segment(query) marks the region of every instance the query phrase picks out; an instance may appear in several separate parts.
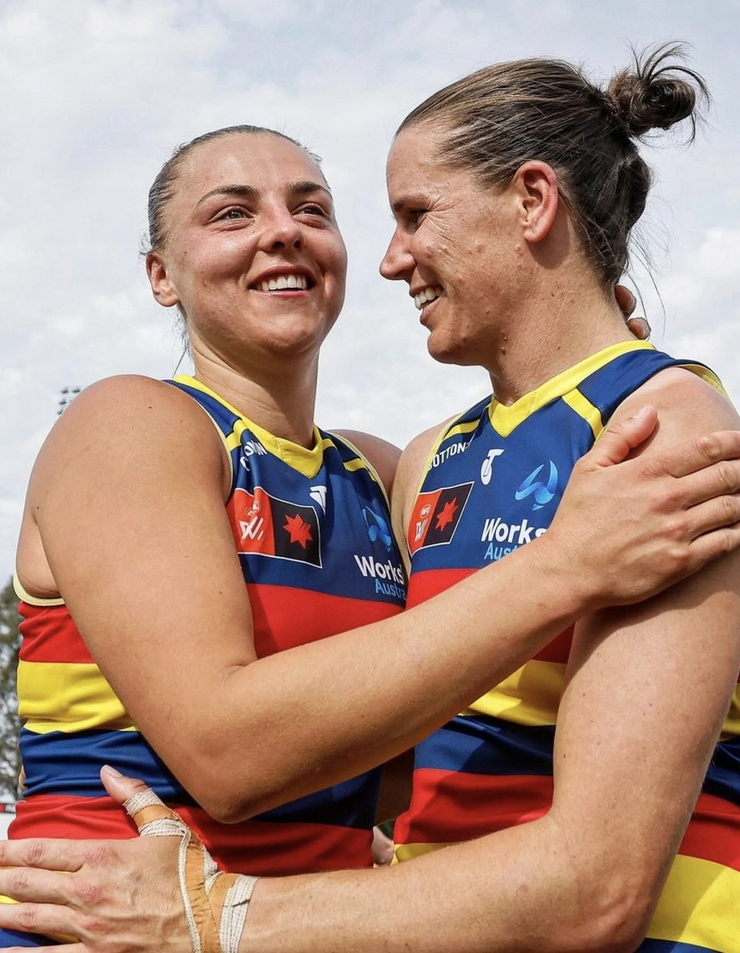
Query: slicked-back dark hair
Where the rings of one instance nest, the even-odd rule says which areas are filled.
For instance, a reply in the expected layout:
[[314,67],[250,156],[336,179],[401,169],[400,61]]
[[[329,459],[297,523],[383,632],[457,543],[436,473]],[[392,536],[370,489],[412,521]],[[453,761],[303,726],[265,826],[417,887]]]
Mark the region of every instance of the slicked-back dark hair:
[[473,73],[433,94],[406,117],[397,132],[422,123],[431,123],[440,133],[439,160],[452,167],[467,169],[486,187],[503,187],[526,160],[538,159],[548,163],[557,174],[560,193],[580,232],[585,253],[605,287],[613,286],[627,268],[629,233],[644,211],[652,176],[634,141],[655,129],[665,130],[681,120],[690,119],[690,141],[694,137],[699,101],[708,102],[707,85],[697,73],[682,64],[686,53],[683,44],[666,44],[633,54],[632,66],[616,74],[604,90],[592,83],[579,68],[558,60],[534,58],[493,65]]

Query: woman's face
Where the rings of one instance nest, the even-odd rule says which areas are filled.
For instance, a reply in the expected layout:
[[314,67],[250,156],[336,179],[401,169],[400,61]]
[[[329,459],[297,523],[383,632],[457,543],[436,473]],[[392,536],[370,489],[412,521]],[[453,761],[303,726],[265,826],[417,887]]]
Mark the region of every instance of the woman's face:
[[439,134],[430,123],[403,129],[391,148],[387,168],[387,186],[397,227],[381,265],[382,276],[394,280],[405,280],[429,334],[428,349],[434,358],[447,363],[480,364],[490,369],[496,354],[505,347],[508,334],[516,320],[516,308],[528,280],[527,258],[521,232],[521,205],[511,188],[484,189],[469,171],[447,167],[435,159],[440,141]]
[[181,163],[174,185],[174,194],[164,209],[165,247],[149,256],[148,271],[156,299],[166,306],[179,305],[184,313],[194,352],[206,350],[231,365],[243,356],[314,354],[339,314],[344,298],[347,254],[335,220],[332,199],[318,166],[302,149],[276,135],[235,133],[218,137],[196,147]]

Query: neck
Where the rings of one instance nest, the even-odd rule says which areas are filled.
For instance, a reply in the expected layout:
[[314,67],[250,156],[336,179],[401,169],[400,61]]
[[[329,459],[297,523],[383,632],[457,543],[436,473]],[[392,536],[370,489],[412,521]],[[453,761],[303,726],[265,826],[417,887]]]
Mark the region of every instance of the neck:
[[317,360],[304,367],[286,366],[273,368],[262,365],[258,369],[238,369],[208,354],[200,352],[194,346],[193,353],[196,379],[212,389],[248,418],[275,436],[308,448],[314,445],[314,417],[317,376]]
[[610,345],[634,339],[626,327],[623,317],[614,300],[609,300],[598,286],[584,288],[579,282],[555,288],[550,280],[544,293],[533,293],[522,311],[504,324],[494,352],[486,366],[489,372],[495,397],[502,403],[509,405],[568,368]]

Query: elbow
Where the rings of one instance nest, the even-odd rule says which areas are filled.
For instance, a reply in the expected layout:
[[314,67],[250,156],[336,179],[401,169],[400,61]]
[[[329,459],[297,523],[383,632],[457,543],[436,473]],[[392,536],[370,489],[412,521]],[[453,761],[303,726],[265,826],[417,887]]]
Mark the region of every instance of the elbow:
[[[564,920],[553,945],[553,953],[634,953],[644,939],[655,904],[656,897],[649,887],[638,888],[638,878],[631,884],[601,882],[582,897],[577,910]],[[616,874],[614,880],[622,880]]]
[[198,779],[186,788],[196,801],[214,820],[224,824],[234,824],[248,819],[271,807],[277,806],[275,800],[269,801],[269,792],[259,787],[259,778],[253,778],[247,781],[242,773],[218,769],[212,770],[207,766],[200,771]]
[[178,765],[175,771],[179,781],[195,801],[212,819],[225,824],[233,824],[247,819],[264,810],[265,792],[258,789],[258,778],[247,779],[244,771],[235,770],[234,766],[245,763],[242,757],[224,757],[212,749],[207,755],[202,748],[189,757],[186,765]]
[[218,822],[224,824],[234,824],[247,819],[259,812],[259,808],[252,805],[242,797],[238,797],[227,790],[221,790],[216,791],[211,790],[196,797],[196,801],[207,813],[211,817]]

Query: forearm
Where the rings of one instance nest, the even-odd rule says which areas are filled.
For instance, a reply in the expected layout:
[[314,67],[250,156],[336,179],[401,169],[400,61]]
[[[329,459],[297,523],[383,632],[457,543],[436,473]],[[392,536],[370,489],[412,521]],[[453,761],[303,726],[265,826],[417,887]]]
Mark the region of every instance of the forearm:
[[[608,890],[596,892],[589,888],[588,879],[573,862],[556,822],[545,819],[429,854],[401,865],[379,870],[258,881],[239,948],[240,953],[391,953],[450,953],[577,953],[582,950],[628,950],[635,934],[620,931],[620,911],[614,908]],[[591,905],[587,916],[581,910],[587,898]]]
[[[553,558],[544,539],[465,580],[452,591],[395,618],[254,662],[231,671],[221,685],[211,724],[200,730],[198,747],[203,788],[190,791],[218,815],[233,819],[260,811],[352,775],[389,759],[418,741],[527,660],[579,615],[587,601],[586,588],[564,558]],[[220,793],[215,796],[208,778],[218,774]],[[526,593],[526,598],[512,598],[512,593]],[[182,742],[193,745],[192,733]]]

